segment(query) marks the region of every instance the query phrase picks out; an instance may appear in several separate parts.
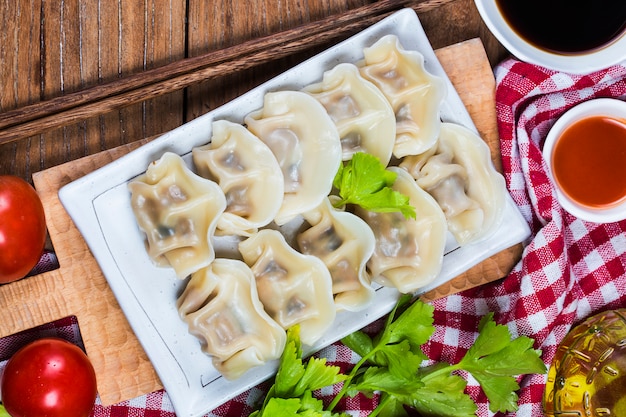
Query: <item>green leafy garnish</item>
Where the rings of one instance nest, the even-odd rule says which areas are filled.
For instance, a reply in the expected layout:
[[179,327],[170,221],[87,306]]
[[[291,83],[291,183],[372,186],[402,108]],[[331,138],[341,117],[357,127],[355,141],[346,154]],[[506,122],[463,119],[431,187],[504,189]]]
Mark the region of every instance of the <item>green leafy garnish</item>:
[[345,380],[346,376],[340,373],[340,367],[326,365],[326,359],[311,357],[305,365],[302,359],[302,348],[300,338],[300,329],[298,325],[290,328],[287,332],[287,339],[273,386],[269,390],[261,409],[252,413],[250,417],[270,416],[274,417],[299,415],[313,417],[319,416],[328,417],[339,417],[344,415],[324,410],[323,403],[313,397],[313,391],[327,386],[331,386]]
[[479,383],[490,401],[490,409],[494,412],[517,409],[517,402],[518,398],[515,392],[520,388],[513,376],[519,374],[538,372],[545,372],[545,366],[540,357],[541,352],[532,349],[533,339],[523,336],[511,341],[509,332],[506,326],[494,324],[492,312],[481,319],[479,327],[479,336],[474,344],[457,366],[471,373]]
[[[274,384],[270,390],[261,409],[253,413],[253,417],[295,415],[333,417],[346,415],[332,413],[334,408],[344,396],[362,393],[368,396],[378,393],[381,397],[378,406],[369,416],[408,416],[405,407],[411,407],[423,416],[451,416],[468,417],[475,416],[477,406],[465,390],[467,383],[456,371],[467,371],[479,382],[489,401],[491,412],[517,411],[517,383],[515,377],[527,373],[545,373],[546,367],[540,357],[542,352],[532,348],[533,340],[523,335],[513,340],[507,327],[496,324],[491,313],[484,316],[479,325],[477,340],[458,364],[436,363],[429,366],[422,365],[427,358],[420,347],[429,340],[435,329],[433,325],[433,307],[407,295],[401,297],[387,318],[383,331],[372,337],[358,330],[341,341],[361,357],[348,375],[341,374],[337,367],[327,365],[324,359],[311,358],[304,366],[298,326],[288,330],[288,340]],[[314,390],[342,382],[341,390],[327,407],[313,396]]]
[[346,165],[341,164],[332,184],[338,189],[341,200],[334,204],[337,208],[346,204],[355,204],[367,210],[378,212],[400,212],[407,218],[416,218],[415,208],[409,204],[409,197],[396,191],[391,188],[396,179],[397,174],[386,169],[379,159],[370,154],[358,151]]

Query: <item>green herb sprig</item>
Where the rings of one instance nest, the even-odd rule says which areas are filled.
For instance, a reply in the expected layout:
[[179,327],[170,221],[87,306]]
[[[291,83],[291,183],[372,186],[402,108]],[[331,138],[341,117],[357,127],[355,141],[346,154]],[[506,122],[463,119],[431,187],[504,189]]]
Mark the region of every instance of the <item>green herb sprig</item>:
[[386,169],[377,157],[363,152],[357,152],[345,165],[341,164],[332,184],[339,192],[340,199],[335,204],[336,208],[348,204],[356,204],[367,210],[378,212],[400,212],[407,218],[416,218],[415,208],[409,204],[409,197],[396,191],[391,188],[397,178],[397,174]]
[[302,357],[302,348],[300,338],[300,328],[297,324],[288,330],[285,348],[281,357],[274,383],[267,394],[261,409],[252,413],[249,417],[284,417],[298,415],[312,417],[320,416],[328,417],[343,416],[343,414],[337,414],[324,410],[323,402],[313,397],[313,391],[328,386],[334,385],[345,380],[347,376],[340,373],[340,367],[326,365],[326,359],[311,357],[305,366]]
[[[252,417],[299,415],[313,417],[338,417],[346,414],[332,412],[342,398],[360,393],[370,396],[376,393],[380,394],[379,405],[369,416],[408,416],[404,406],[411,407],[423,415],[436,416],[470,417],[475,415],[477,407],[471,397],[464,392],[467,382],[457,372],[467,371],[479,382],[489,401],[489,408],[493,413],[518,410],[516,390],[520,389],[515,377],[530,373],[545,373],[546,367],[540,357],[542,351],[533,349],[533,340],[525,336],[512,339],[508,327],[496,324],[491,313],[484,316],[479,325],[477,339],[458,364],[437,363],[429,366],[422,365],[427,358],[420,347],[431,338],[435,329],[433,325],[433,307],[418,300],[412,301],[410,296],[402,296],[387,318],[383,330],[372,338],[360,330],[351,334],[341,341],[361,357],[348,375],[341,374],[338,367],[326,365],[325,359],[311,358],[305,367],[302,361],[302,353],[297,326],[288,330],[288,340],[274,384],[268,393],[261,409],[253,413]],[[326,409],[313,395],[314,390],[339,383],[344,385]]]

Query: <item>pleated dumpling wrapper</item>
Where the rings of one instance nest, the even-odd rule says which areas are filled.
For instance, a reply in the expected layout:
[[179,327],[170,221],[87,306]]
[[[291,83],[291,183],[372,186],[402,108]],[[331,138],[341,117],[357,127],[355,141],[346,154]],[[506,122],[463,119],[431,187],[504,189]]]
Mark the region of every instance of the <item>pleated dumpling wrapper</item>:
[[376,245],[374,253],[367,265],[373,280],[384,286],[397,288],[401,293],[412,293],[432,282],[441,272],[446,241],[447,229],[445,216],[436,201],[416,184],[415,180],[403,169],[389,166],[388,170],[398,173],[392,188],[409,197],[409,204],[416,209],[416,219],[406,218],[401,212],[374,212],[358,208],[356,213],[366,221],[372,229],[376,237]]
[[375,244],[375,236],[369,226],[360,218],[352,213],[334,208],[330,198],[325,198],[318,208],[302,214],[309,226],[295,237],[302,253],[313,255],[321,259],[329,269],[333,282],[332,288],[337,310],[358,311],[370,306],[375,293],[365,266],[374,252]]
[[385,35],[371,46],[364,49],[364,61],[359,64],[361,74],[376,85],[386,97],[394,111],[396,120],[396,138],[393,153],[395,157],[400,158],[404,156],[422,153],[431,147],[437,139],[440,126],[440,107],[447,93],[446,84],[443,78],[434,75],[426,70],[423,55],[416,51],[405,50],[396,35]]
[[167,151],[160,159],[151,163],[145,173],[130,181],[128,185],[131,195],[131,206],[139,227],[146,234],[146,243],[149,256],[158,266],[172,266],[178,278],[183,279],[192,273],[210,264],[216,256],[212,241],[218,219],[226,208],[226,198],[221,188],[215,182],[201,177],[191,171],[180,156]]
[[268,314],[286,330],[299,323],[302,343],[313,346],[332,325],[336,316],[336,311],[332,291],[332,280],[329,272],[324,263],[317,257],[300,253],[291,247],[280,232],[272,229],[263,229],[240,243],[239,248],[244,260],[251,268],[254,274],[259,298]]
[[446,216],[449,230],[460,245],[477,242],[489,236],[501,223],[506,203],[506,188],[504,178],[494,167],[488,146],[477,133],[461,125],[443,122],[440,136],[435,146],[423,154],[407,157],[399,164],[415,178],[419,186],[431,194],[442,208]]
[[372,83],[361,76],[358,69],[354,64],[346,63],[341,63],[323,74],[322,81],[305,87],[304,91],[316,98],[325,108],[338,129],[341,140],[344,161],[350,160],[355,152],[365,152],[374,155],[386,166],[390,161],[395,142],[396,130],[395,116],[390,104],[380,90]]
[[322,105],[307,93],[297,91],[266,92],[262,109],[251,113],[245,117],[244,121],[249,130],[269,146],[282,169],[284,180],[284,196],[282,205],[275,219],[277,225],[284,225],[302,213],[314,208],[330,193],[334,177],[342,160],[341,143],[337,129]]
[[215,368],[229,380],[237,379],[250,369],[279,358],[284,348],[286,337],[284,329],[268,316],[259,300],[252,272],[248,266],[240,260],[217,258],[208,267],[194,273],[176,303],[180,316],[187,324],[190,333],[199,339],[204,352],[211,356]]
[[226,210],[218,220],[216,234],[248,236],[272,222],[282,204],[284,192],[284,182],[281,169],[268,146],[243,126],[226,120],[219,120],[212,123],[212,137],[210,143],[192,150],[194,164],[199,174],[217,182],[225,193],[227,204]]

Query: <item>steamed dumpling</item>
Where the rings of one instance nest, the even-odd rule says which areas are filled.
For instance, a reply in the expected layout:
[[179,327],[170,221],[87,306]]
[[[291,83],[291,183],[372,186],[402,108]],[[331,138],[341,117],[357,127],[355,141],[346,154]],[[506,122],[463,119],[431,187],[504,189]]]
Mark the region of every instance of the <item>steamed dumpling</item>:
[[131,206],[139,227],[146,234],[148,255],[159,266],[172,266],[177,276],[182,279],[211,263],[215,256],[212,240],[218,219],[226,207],[226,200],[223,192],[217,183],[194,174],[187,166],[178,154],[167,152],[158,160],[150,164],[145,173],[129,182],[128,187],[131,194]]
[[378,213],[357,208],[357,214],[363,218],[372,229],[376,237],[375,251],[367,265],[374,280],[385,286],[397,288],[401,293],[411,293],[433,281],[440,273],[442,266],[447,232],[445,216],[435,200],[427,193],[416,185],[415,181],[406,171],[396,167],[389,167],[388,170],[396,172],[398,176],[392,188],[401,193],[409,196],[409,204],[416,209],[416,219],[407,219],[400,212]]
[[217,222],[217,233],[226,235],[230,234],[248,236],[273,221],[283,201],[284,185],[281,169],[269,148],[242,125],[223,120],[213,122],[211,143],[192,150],[194,165],[201,176],[215,180],[224,191],[227,203],[226,209]]
[[395,141],[395,116],[393,110],[385,97],[376,86],[362,77],[355,65],[348,63],[343,63],[324,73],[322,82],[307,86],[304,90],[318,100],[325,108],[338,129],[341,140],[344,161],[350,159],[355,152],[367,152],[377,157],[386,167],[390,160]]
[[330,274],[323,262],[317,257],[302,254],[290,247],[281,233],[271,229],[263,229],[238,245],[244,260],[251,268],[254,274],[259,298],[268,314],[286,330],[296,324],[300,325],[302,343],[313,345],[332,325],[336,314],[332,291],[332,282]]
[[306,254],[313,255],[321,259],[329,269],[333,281],[332,290],[338,310],[358,311],[368,306],[373,299],[374,293],[365,265],[373,253],[375,245],[375,236],[367,224],[355,214],[334,208],[329,198],[325,198],[318,208],[308,212],[303,215],[310,227],[297,235],[296,240],[301,251]]
[[268,145],[282,169],[284,180],[284,199],[275,220],[278,225],[283,225],[304,212],[316,207],[331,190],[332,182],[341,162],[341,145],[337,129],[321,104],[308,94],[298,91],[268,92],[264,97],[264,107],[246,116],[245,121],[249,130]]
[[491,160],[489,147],[476,133],[460,125],[443,122],[439,139],[433,148],[420,155],[407,157],[399,164],[415,178],[419,186],[431,194],[442,208],[446,216],[449,229],[460,245],[479,240],[489,234],[500,224],[505,205],[505,180],[495,169]]
[[401,45],[397,37],[393,35],[388,35],[383,37],[370,47],[364,49],[364,62],[360,69],[362,76],[373,82],[383,93],[390,103],[394,111],[396,119],[396,139],[393,152],[394,156],[400,158],[404,156],[422,153],[431,147],[437,139],[440,126],[439,110],[446,93],[446,87],[444,80],[427,72],[424,66],[424,57],[416,51],[407,51]]
[[258,298],[252,272],[246,264],[238,260],[217,258],[210,266],[194,273],[177,302],[177,307],[182,318],[188,325],[190,333],[198,338],[204,352],[211,356],[215,368],[228,379],[236,379],[251,368],[262,365],[268,361],[278,359],[282,353],[286,339],[286,333],[277,323],[268,316]]

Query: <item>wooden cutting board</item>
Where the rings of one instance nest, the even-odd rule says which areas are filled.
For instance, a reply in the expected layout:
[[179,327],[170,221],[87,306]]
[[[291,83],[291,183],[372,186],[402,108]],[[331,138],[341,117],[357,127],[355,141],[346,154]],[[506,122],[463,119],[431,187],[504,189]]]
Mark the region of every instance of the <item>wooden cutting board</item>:
[[[127,321],[88,247],[58,199],[58,191],[61,187],[110,162],[146,142],[143,140],[77,160],[34,174],[34,184],[44,204],[50,237],[60,264],[58,269],[0,287],[0,337],[72,315],[77,317],[84,344],[96,371],[101,402],[108,405],[139,396],[162,388],[162,384]],[[481,135],[490,145],[495,165],[500,168],[499,143],[496,122],[494,90],[495,80],[483,46],[478,38],[437,50],[436,54],[469,111]],[[521,257],[521,245],[516,245],[486,260],[457,278],[424,295],[424,300],[431,300],[504,277]]]

